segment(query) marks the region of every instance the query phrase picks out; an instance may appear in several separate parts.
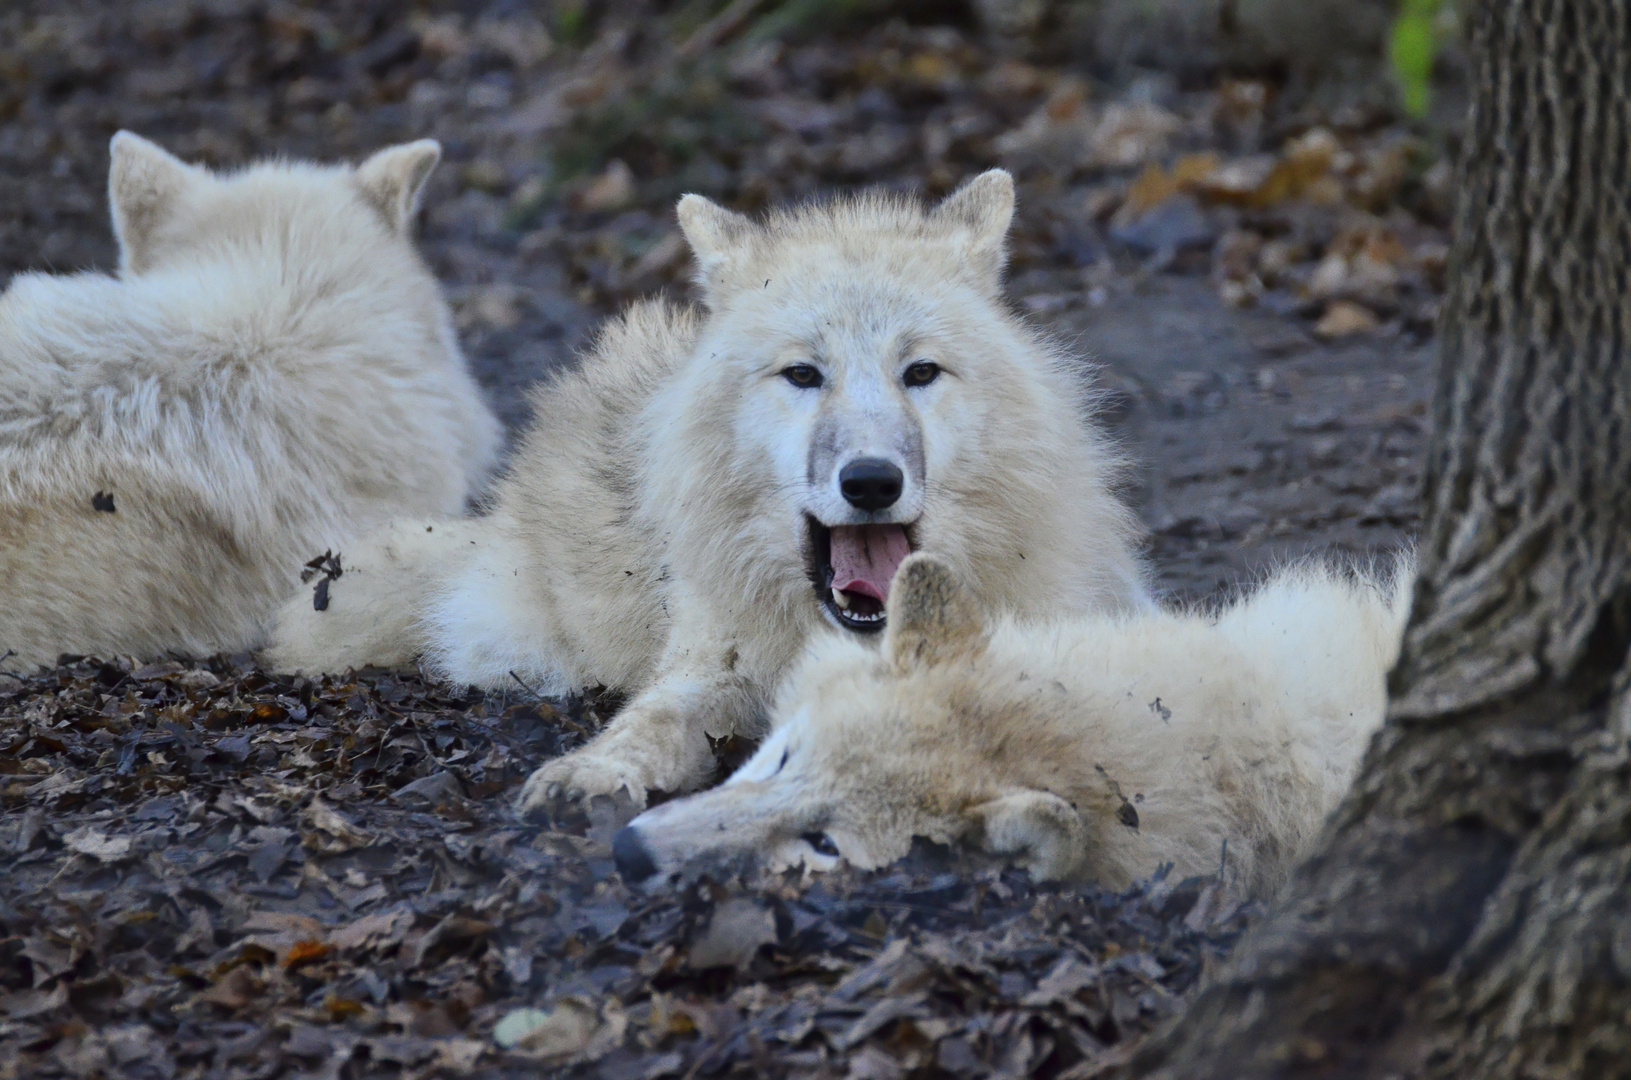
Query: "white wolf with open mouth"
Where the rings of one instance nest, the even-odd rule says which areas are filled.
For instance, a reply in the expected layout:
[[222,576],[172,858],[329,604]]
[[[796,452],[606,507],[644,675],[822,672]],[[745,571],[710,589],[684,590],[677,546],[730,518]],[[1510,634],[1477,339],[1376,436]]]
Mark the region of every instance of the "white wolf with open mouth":
[[525,807],[625,790],[643,802],[649,789],[683,791],[707,781],[714,767],[706,734],[755,733],[777,684],[813,633],[827,627],[865,638],[885,628],[890,579],[910,550],[937,551],[989,607],[1034,617],[1147,605],[1132,519],[1110,490],[1118,465],[1090,421],[1085,371],[1010,314],[1000,288],[1014,189],[1006,172],[983,173],[931,210],[879,194],[797,208],[757,223],[692,194],[678,205],[707,311],[641,303],[607,328],[582,364],[538,392],[535,421],[484,519],[443,525],[405,522],[352,552],[326,613],[297,603],[287,608],[267,660],[282,669],[329,669],[364,662],[403,662],[422,650],[447,677],[491,687],[524,681],[554,694],[599,684],[630,691],[630,704],[589,746],[539,769],[522,792]]
[[274,161],[224,175],[185,163],[145,139],[123,131],[112,138],[109,194],[120,259],[118,274],[19,274],[0,298],[0,650],[14,664],[52,663],[60,652],[151,656],[173,651],[197,656],[258,646],[277,607],[299,586],[302,563],[402,514],[460,513],[496,462],[502,432],[464,363],[438,283],[412,247],[411,226],[425,182],[441,155],[430,140],[383,149],[357,167]]
[[770,735],[750,760],[719,788],[647,810],[614,838],[614,854],[625,878],[636,881],[745,863],[827,869],[843,858],[860,867],[878,867],[906,854],[915,835],[942,843],[967,843],[1024,864],[1042,878],[1082,877],[1118,889],[1170,862],[1180,877],[1220,870],[1240,892],[1265,896],[1278,886],[1341,796],[1386,706],[1386,674],[1397,655],[1412,577],[1403,558],[1384,577],[1340,576],[1314,564],[1291,568],[1215,616],[1168,610],[1039,622],[987,617],[947,564],[924,552],[905,561],[892,587],[890,624],[879,652],[840,639],[821,642],[785,682]]

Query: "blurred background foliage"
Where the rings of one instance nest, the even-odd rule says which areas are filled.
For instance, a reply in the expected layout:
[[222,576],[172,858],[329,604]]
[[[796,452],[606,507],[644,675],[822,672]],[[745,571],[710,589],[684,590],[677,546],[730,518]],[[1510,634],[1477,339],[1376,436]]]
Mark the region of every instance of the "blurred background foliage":
[[1400,8],[1389,35],[1388,54],[1394,76],[1399,86],[1403,109],[1413,117],[1424,117],[1429,106],[1434,63],[1443,42],[1457,32],[1456,8],[1442,0],[1400,0]]
[[188,159],[226,167],[263,154],[353,159],[391,141],[434,136],[446,152],[427,203],[426,249],[451,292],[471,347],[525,373],[549,365],[593,319],[635,296],[682,282],[686,258],[670,209],[681,191],[701,191],[745,212],[839,188],[871,185],[937,197],[982,168],[1008,167],[1022,184],[1011,262],[1015,283],[1077,304],[1080,291],[1045,274],[1104,275],[1116,259],[1211,273],[1230,305],[1272,304],[1323,321],[1328,330],[1431,325],[1457,129],[1464,109],[1464,68],[1451,0],[1248,0],[351,0],[343,5],[317,0],[10,0],[0,7],[0,198],[16,212],[0,219],[0,267],[107,266],[113,257],[103,203],[107,138],[122,126],[147,134]]
[[[1214,82],[1221,77],[1263,78],[1314,100],[1367,103],[1426,122],[1434,83],[1457,83],[1459,56],[1445,56],[1457,33],[1454,5],[1437,0],[1328,0],[682,0],[591,4],[584,0],[545,4],[553,37],[562,47],[604,54],[610,37],[635,63],[623,80],[585,85],[572,118],[551,143],[540,171],[510,220],[519,227],[536,220],[539,209],[615,161],[649,182],[648,196],[666,199],[687,190],[718,190],[731,149],[766,137],[762,121],[731,91],[782,44],[835,33],[860,33],[888,22],[951,26],[994,36],[1012,55],[1044,64],[1073,66],[1109,83],[1124,82],[1148,69],[1171,73],[1186,87]],[[961,73],[946,56],[921,54],[890,63],[865,65],[816,89],[826,97],[882,85],[899,101],[931,99],[951,88]],[[1462,98],[1455,92],[1435,118],[1439,127],[1454,124]]]

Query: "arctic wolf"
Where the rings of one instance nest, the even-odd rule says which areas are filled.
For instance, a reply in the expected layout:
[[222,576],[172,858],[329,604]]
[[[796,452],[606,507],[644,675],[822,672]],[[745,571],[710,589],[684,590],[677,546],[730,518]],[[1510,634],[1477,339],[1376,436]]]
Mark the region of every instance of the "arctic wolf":
[[642,303],[609,326],[578,368],[544,387],[535,400],[537,420],[496,492],[490,516],[452,530],[431,522],[402,522],[353,550],[325,613],[295,602],[285,608],[267,662],[286,671],[405,660],[422,650],[440,673],[460,682],[560,693],[599,684],[628,691],[632,701],[592,744],[539,770],[523,790],[524,807],[624,790],[641,803],[649,790],[687,791],[712,778],[708,736],[756,731],[777,684],[816,630],[837,628],[861,645],[886,627],[891,576],[912,549],[934,550],[959,572],[982,604],[1032,617],[1147,605],[1130,516],[1111,491],[1118,465],[1090,421],[1083,371],[1010,314],[1000,287],[1014,188],[1006,172],[982,174],[932,209],[878,195],[784,211],[759,224],[692,194],[679,202],[679,222],[692,249],[706,310]]
[[916,835],[942,843],[965,843],[1014,859],[1042,878],[1086,877],[1117,888],[1170,862],[1182,876],[1223,870],[1240,891],[1262,896],[1277,886],[1343,792],[1386,707],[1385,677],[1395,658],[1406,612],[1408,573],[1402,564],[1388,580],[1346,579],[1312,566],[1287,571],[1214,617],[1166,611],[1040,623],[982,616],[977,598],[947,563],[920,553],[903,562],[891,591],[891,617],[880,654],[835,637],[818,642],[779,694],[772,732],[750,760],[717,789],[647,810],[614,838],[614,853],[624,876],[634,880],[736,862],[827,869],[841,858],[866,869],[903,857]]
[[148,141],[122,131],[111,142],[110,202],[120,250],[119,274],[20,275],[0,299],[0,649],[14,663],[52,662],[59,653],[204,655],[253,647],[279,604],[299,587],[302,564],[400,513],[458,514],[494,463],[502,432],[465,367],[437,284],[410,244],[409,229],[425,181],[441,152],[426,140],[381,151],[357,168],[267,162],[228,176],[185,164]]

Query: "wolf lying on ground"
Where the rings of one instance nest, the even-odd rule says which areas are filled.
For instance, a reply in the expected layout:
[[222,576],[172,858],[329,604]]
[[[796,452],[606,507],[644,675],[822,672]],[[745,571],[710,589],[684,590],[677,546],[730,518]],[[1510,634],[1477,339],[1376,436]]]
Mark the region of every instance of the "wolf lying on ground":
[[120,252],[119,274],[19,275],[0,299],[0,650],[21,664],[52,662],[59,653],[204,655],[256,646],[277,606],[297,588],[303,562],[398,514],[460,512],[495,461],[502,432],[465,367],[439,287],[410,244],[409,229],[424,183],[441,152],[426,140],[383,150],[357,168],[268,162],[224,177],[186,164],[139,137],[123,131],[111,141],[110,201]]
[[891,590],[891,615],[880,655],[834,636],[817,644],[780,693],[772,733],[749,761],[717,789],[646,810],[614,838],[614,853],[623,875],[634,881],[745,861],[826,869],[841,858],[866,869],[899,859],[918,835],[940,843],[966,843],[1014,859],[1042,878],[1090,878],[1116,889],[1171,862],[1179,876],[1223,871],[1239,891],[1262,896],[1277,886],[1343,792],[1385,709],[1385,684],[1406,618],[1409,574],[1402,564],[1388,580],[1346,579],[1312,565],[1287,571],[1216,616],[1159,611],[1046,623],[982,619],[976,596],[944,561],[923,552],[904,561]]
[[285,606],[265,662],[281,670],[329,671],[426,655],[435,670],[456,681],[513,689],[517,680],[551,695],[600,684],[630,692],[631,704],[587,747],[539,769],[522,792],[525,808],[624,790],[643,803],[649,790],[688,791],[712,777],[708,736],[755,732],[777,684],[815,630],[834,626],[859,642],[885,627],[892,573],[911,549],[932,549],[953,565],[982,605],[1031,617],[1136,609],[1149,603],[1132,545],[1134,521],[1110,490],[1118,465],[1090,421],[1084,371],[1012,316],[1000,289],[1014,189],[1006,172],[982,174],[931,210],[879,195],[785,210],[758,224],[692,194],[678,204],[707,311],[642,303],[607,328],[578,368],[547,384],[535,397],[536,416],[486,518],[460,523],[402,521],[348,552],[348,569],[323,613],[297,601]]

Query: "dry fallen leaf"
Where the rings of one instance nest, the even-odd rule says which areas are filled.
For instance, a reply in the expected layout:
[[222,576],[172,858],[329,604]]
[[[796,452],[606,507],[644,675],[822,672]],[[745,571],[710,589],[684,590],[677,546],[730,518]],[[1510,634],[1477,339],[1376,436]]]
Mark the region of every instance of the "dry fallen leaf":
[[199,1001],[232,1010],[242,1009],[264,992],[264,985],[247,964],[232,968],[216,983],[198,995]]
[[364,846],[371,842],[369,835],[331,807],[319,797],[314,797],[310,805],[302,815],[302,821],[309,830],[302,835],[303,846],[328,854],[337,854]]
[[51,990],[24,989],[0,996],[0,1011],[15,1020],[24,1020],[52,1012],[66,1004],[68,999],[68,984],[64,981],[59,981]]
[[478,288],[466,296],[458,311],[458,324],[462,329],[485,328],[503,330],[514,329],[524,318],[523,295],[520,289],[512,283],[500,282]]
[[891,1055],[879,1048],[869,1045],[861,1049],[851,1060],[846,1076],[846,1080],[903,1080],[906,1074],[901,1064]]
[[551,1021],[552,1014],[547,1011],[534,1008],[525,1008],[513,1010],[500,1019],[494,1027],[492,1034],[494,1042],[508,1050],[518,1045],[533,1032],[541,1029]]
[[1135,218],[1178,194],[1182,187],[1173,175],[1159,165],[1148,165],[1125,191],[1117,217],[1126,220]]
[[1375,331],[1379,328],[1380,322],[1376,315],[1369,309],[1357,303],[1339,300],[1331,303],[1313,328],[1314,334],[1323,339],[1332,340]]
[[1181,129],[1182,123],[1176,115],[1154,104],[1139,103],[1130,105],[1113,104],[1106,107],[1092,135],[1091,146],[1093,164],[1116,168],[1122,168],[1140,165],[1164,153],[1171,139]]
[[1220,158],[1214,151],[1182,155],[1171,166],[1171,175],[1181,188],[1192,190],[1210,176],[1214,175],[1220,167]]
[[63,838],[66,846],[75,852],[93,857],[103,862],[114,862],[129,856],[133,843],[129,837],[111,837],[96,828],[86,825],[67,834]]
[[1239,308],[1250,307],[1260,299],[1263,289],[1261,280],[1254,274],[1244,279],[1226,279],[1220,282],[1217,287],[1218,296],[1225,304]]
[[578,194],[575,201],[579,209],[591,212],[603,212],[623,209],[634,201],[636,192],[634,176],[631,169],[623,161],[614,159],[601,174],[593,178]]
[[324,999],[323,1007],[328,1011],[331,1021],[338,1023],[354,1017],[362,1016],[367,1012],[366,1008],[362,1003],[352,999],[330,995]]
[[408,910],[394,910],[366,915],[345,926],[332,931],[328,938],[329,944],[339,950],[383,949],[391,947],[401,942],[414,921],[413,913]]
[[473,1071],[480,1057],[488,1051],[488,1045],[478,1040],[463,1038],[446,1038],[438,1041],[436,1048],[436,1057],[430,1068],[431,1074],[456,1075],[466,1075]]
[[427,957],[440,948],[457,946],[486,936],[494,928],[490,923],[456,914],[450,914],[441,920],[421,937],[413,951],[413,962],[415,967],[423,965]]
[[292,969],[303,964],[314,962],[326,958],[332,951],[331,947],[323,942],[308,939],[295,942],[289,949],[282,961],[284,967]]
[[1264,192],[1279,163],[1273,155],[1261,154],[1223,162],[1215,169],[1195,182],[1195,188],[1202,196],[1210,201],[1242,206],[1260,206],[1265,204]]
[[1310,277],[1304,291],[1309,298],[1322,300],[1341,299],[1351,300],[1366,306],[1391,306],[1410,256],[1404,245],[1392,231],[1381,226],[1367,225],[1340,232],[1327,246],[1326,252]]
[[609,1008],[604,1017],[589,1000],[577,997],[562,998],[552,1010],[524,1009],[514,1010],[498,1022],[493,1031],[494,1041],[501,1047],[546,1063],[593,1060],[604,1055],[621,1042],[628,1018],[619,1010]]

